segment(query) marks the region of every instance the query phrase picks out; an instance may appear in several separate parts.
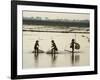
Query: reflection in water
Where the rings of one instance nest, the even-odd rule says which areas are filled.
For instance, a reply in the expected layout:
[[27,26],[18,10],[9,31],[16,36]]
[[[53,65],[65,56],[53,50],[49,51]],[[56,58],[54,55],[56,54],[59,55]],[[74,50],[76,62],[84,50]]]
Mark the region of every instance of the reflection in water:
[[75,54],[73,51],[71,57],[72,66],[74,66],[78,64],[80,59],[80,55],[79,54]]
[[79,63],[80,57],[79,53],[78,55],[77,53],[75,56],[75,63]]
[[73,66],[74,64],[74,51],[71,56],[71,60]]
[[[80,54],[76,53],[71,53],[70,58],[71,56],[70,60],[71,58],[71,65],[74,66],[78,66],[80,62]],[[58,54],[50,54],[51,58],[50,64],[51,62],[51,67],[56,67],[57,65],[57,61],[59,60],[56,60],[60,57],[59,56]],[[38,68],[39,67],[40,59],[38,59],[42,56],[38,54],[34,54],[34,62],[35,68]],[[63,53],[62,55],[64,55]]]
[[[91,34],[78,33],[77,35],[78,43],[80,43],[81,47],[80,52],[81,50],[80,54],[78,51],[77,53],[75,52],[73,56],[72,53],[70,51],[71,50],[69,46],[68,46],[70,42],[71,39],[75,37],[75,34],[73,33],[60,33],[38,32],[33,32],[23,31],[23,54],[22,59],[23,59],[22,61],[23,65],[23,69],[38,68],[36,67],[41,68],[51,67],[53,63],[56,67],[67,67],[72,66],[72,62],[74,65],[75,61],[74,63],[75,60],[77,62],[77,66],[88,66],[90,63],[90,45],[85,38],[81,37],[81,35],[84,35],[89,37],[90,35]],[[54,57],[50,55],[49,57],[47,53],[46,54],[45,52],[49,50],[51,49],[51,41],[52,39],[55,40],[57,46],[59,50],[59,54],[56,54]],[[30,52],[33,51],[33,49],[35,42],[38,38],[39,39],[40,49],[43,49],[41,50],[45,51],[43,54],[41,53],[40,52],[38,56],[36,56],[32,53],[31,55]],[[68,51],[65,51],[65,49],[68,50]],[[66,43],[66,48],[65,46]],[[51,59],[52,57],[52,61]]]
[[51,54],[52,66],[53,68],[55,66],[57,57],[56,54]]
[[35,67],[38,67],[38,64],[39,54],[34,54],[35,63]]

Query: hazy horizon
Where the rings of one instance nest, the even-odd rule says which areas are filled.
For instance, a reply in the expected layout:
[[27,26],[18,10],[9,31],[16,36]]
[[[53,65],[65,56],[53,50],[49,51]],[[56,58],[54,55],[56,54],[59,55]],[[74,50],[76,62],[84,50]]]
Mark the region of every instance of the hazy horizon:
[[50,12],[36,11],[23,11],[23,15],[24,19],[25,17],[29,18],[32,17],[36,18],[37,17],[46,18],[46,17],[50,19],[62,19],[75,20],[90,20],[90,14],[86,13],[73,13],[65,12],[67,13],[63,12]]

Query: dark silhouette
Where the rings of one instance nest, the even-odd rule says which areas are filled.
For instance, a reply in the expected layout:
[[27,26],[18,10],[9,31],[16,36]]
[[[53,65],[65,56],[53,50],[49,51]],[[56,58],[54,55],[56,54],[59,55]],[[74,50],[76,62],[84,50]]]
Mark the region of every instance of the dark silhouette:
[[71,49],[72,47],[72,55],[74,53],[75,45],[75,39],[72,39],[70,46]]
[[36,40],[34,48],[35,54],[35,56],[38,56],[39,50],[39,42],[40,41]]
[[76,44],[75,39],[72,39],[70,46],[71,49],[72,47],[72,53],[71,57],[72,65],[74,65],[79,62],[79,57],[80,59],[79,55],[73,54],[75,53],[74,50],[77,49],[77,50],[81,48],[80,47],[79,43],[77,43]]
[[56,51],[58,51],[57,47],[53,39],[51,42],[52,43],[51,50],[52,55],[55,55]]

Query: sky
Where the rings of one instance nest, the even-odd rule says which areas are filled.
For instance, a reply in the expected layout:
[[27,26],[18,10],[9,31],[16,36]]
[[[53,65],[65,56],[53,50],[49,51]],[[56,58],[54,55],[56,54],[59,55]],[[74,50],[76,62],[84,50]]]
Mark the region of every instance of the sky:
[[90,14],[86,13],[69,13],[65,12],[67,13],[61,12],[63,13],[59,12],[50,12],[36,11],[23,11],[23,17],[35,17],[33,18],[39,17],[43,18],[48,17],[50,19],[62,19],[75,20],[89,20],[90,18]]

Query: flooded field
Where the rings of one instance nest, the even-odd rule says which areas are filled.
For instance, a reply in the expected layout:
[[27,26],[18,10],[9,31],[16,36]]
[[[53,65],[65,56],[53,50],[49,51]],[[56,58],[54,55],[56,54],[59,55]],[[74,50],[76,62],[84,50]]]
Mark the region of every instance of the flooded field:
[[[23,59],[22,61],[23,65],[23,69],[37,68],[41,68],[56,67],[61,67],[78,66],[85,66],[89,65],[90,61],[90,50],[89,52],[90,48],[89,37],[89,33],[85,34],[86,33],[61,33],[41,32],[37,32],[23,31]],[[73,54],[72,56],[70,45],[71,41],[73,38],[76,39],[76,43],[77,41],[80,45],[80,49],[79,50],[75,50],[74,56]],[[54,56],[53,56],[50,54],[45,53],[50,50],[51,50],[51,40],[54,40],[57,46],[59,54],[57,54]],[[39,40],[39,46],[40,46],[39,48],[44,51],[44,53],[40,53],[37,57],[32,52],[34,49],[34,45],[36,40]]]

